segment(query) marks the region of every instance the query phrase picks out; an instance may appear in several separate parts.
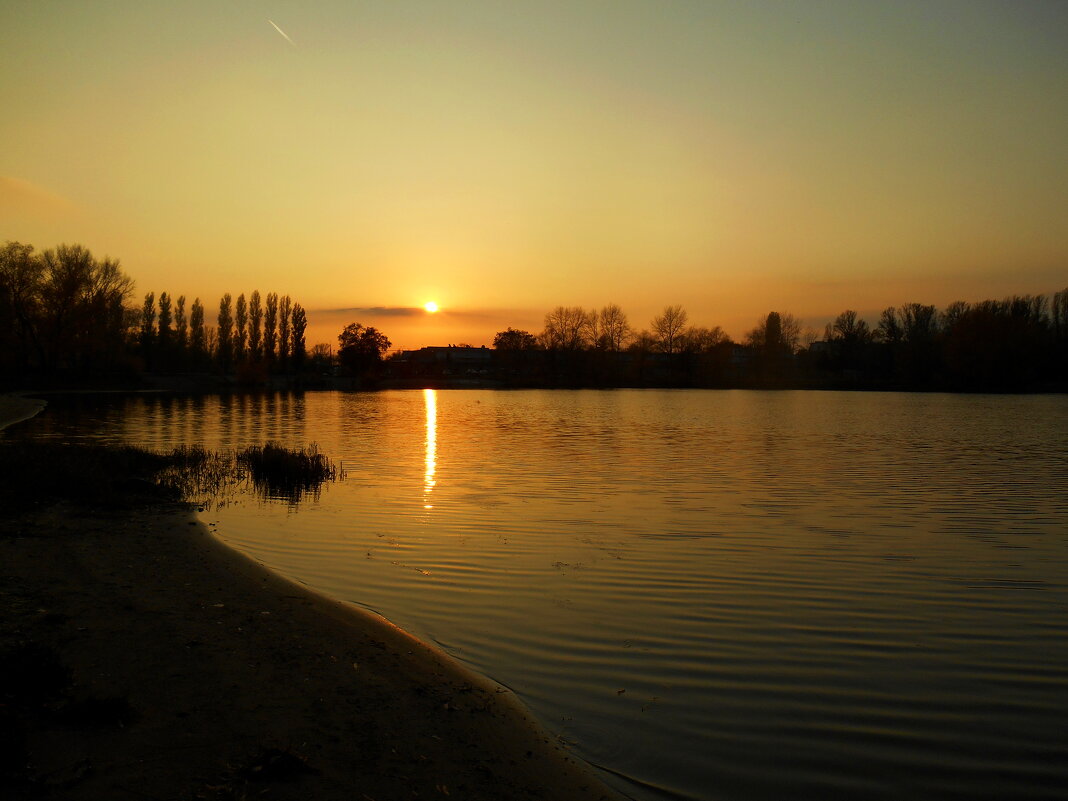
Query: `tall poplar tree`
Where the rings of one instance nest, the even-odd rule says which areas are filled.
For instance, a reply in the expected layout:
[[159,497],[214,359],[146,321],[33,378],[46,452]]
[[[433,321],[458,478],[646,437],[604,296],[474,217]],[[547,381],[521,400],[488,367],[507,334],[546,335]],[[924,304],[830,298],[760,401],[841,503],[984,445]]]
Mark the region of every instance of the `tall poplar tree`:
[[175,335],[176,345],[181,358],[184,356],[188,347],[188,322],[185,311],[185,295],[177,297],[175,304]]
[[217,320],[218,354],[219,363],[224,373],[229,371],[232,361],[232,341],[233,331],[232,298],[230,293],[225,293],[220,300],[219,311]]
[[254,290],[250,297],[249,310],[249,356],[251,361],[258,361],[261,357],[261,345],[263,312],[261,306],[261,300],[259,290]]
[[267,294],[264,318],[264,326],[263,345],[265,361],[270,364],[274,361],[276,353],[278,326],[278,297],[276,293],[272,292]]
[[246,353],[248,333],[248,308],[244,293],[241,293],[237,299],[235,309],[235,323],[234,358],[236,362],[243,361],[246,357]]
[[279,299],[278,320],[279,337],[278,342],[278,360],[283,369],[287,368],[291,350],[291,344],[290,339],[292,304],[290,296],[286,295]]
[[206,355],[206,334],[204,324],[204,308],[198,297],[192,303],[190,314],[190,350],[193,361],[199,365],[203,362]]
[[172,337],[171,323],[173,319],[171,305],[171,299],[168,293],[160,292],[158,303],[159,308],[157,330],[157,339],[160,357],[165,365],[169,357]]
[[155,307],[155,292],[150,292],[145,295],[141,310],[139,324],[139,340],[143,357],[146,363],[150,363],[154,350],[156,312]]
[[291,351],[294,371],[299,372],[303,367],[306,355],[306,346],[305,335],[307,324],[307,319],[305,311],[299,303],[293,305],[292,314],[292,329],[291,334],[292,346]]

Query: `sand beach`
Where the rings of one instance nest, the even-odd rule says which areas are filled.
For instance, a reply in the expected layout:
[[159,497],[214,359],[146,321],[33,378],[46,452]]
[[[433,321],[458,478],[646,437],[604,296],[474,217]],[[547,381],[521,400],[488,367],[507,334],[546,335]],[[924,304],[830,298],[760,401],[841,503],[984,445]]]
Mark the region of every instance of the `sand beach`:
[[40,399],[30,398],[15,394],[0,394],[0,430],[31,418],[37,414],[46,406],[46,402]]
[[[125,799],[427,799],[607,799],[619,797],[533,720],[509,690],[464,669],[446,655],[371,614],[306,590],[221,544],[187,507],[161,500],[124,509],[96,509],[65,502],[21,514],[0,516],[0,669],[2,675],[0,783],[4,798]],[[0,409],[7,422],[26,418],[38,402],[3,396]]]

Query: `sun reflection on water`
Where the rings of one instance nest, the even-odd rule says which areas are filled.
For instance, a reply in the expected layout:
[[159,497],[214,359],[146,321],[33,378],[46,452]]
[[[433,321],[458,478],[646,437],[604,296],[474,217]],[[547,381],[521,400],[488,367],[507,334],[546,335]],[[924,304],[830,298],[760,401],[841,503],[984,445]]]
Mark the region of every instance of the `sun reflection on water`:
[[434,478],[436,467],[437,435],[436,427],[437,414],[436,391],[432,389],[423,389],[426,413],[425,463],[423,497],[425,509],[432,509],[431,498],[431,493],[436,483]]

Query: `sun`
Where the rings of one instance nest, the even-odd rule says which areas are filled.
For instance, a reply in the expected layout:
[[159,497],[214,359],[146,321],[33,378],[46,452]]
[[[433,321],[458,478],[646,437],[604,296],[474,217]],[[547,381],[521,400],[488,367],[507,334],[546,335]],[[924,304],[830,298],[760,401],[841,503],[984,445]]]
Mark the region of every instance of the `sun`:
[[424,308],[427,312],[432,313],[439,311],[439,307],[437,303],[433,301],[430,301],[424,304]]

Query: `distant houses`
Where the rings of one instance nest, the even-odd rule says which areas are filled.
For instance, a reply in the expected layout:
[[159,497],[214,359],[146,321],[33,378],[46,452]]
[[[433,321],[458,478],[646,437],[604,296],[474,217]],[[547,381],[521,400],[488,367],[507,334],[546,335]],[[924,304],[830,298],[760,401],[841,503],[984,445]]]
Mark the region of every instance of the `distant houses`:
[[477,347],[450,344],[445,346],[429,346],[414,350],[400,351],[390,359],[390,370],[393,375],[407,377],[481,378],[489,374],[492,364],[493,350],[485,346]]

